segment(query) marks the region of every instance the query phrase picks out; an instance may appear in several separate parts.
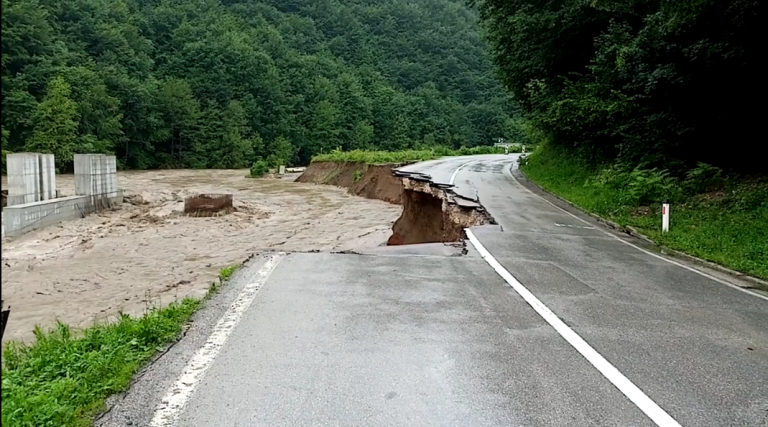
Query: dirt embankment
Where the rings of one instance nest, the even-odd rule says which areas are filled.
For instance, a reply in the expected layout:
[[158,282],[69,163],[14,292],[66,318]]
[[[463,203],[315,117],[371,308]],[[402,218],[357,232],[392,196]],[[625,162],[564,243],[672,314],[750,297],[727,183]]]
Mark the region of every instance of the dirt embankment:
[[296,181],[300,182],[332,185],[347,188],[350,194],[372,199],[382,200],[394,204],[401,204],[402,182],[392,174],[392,169],[399,165],[371,165],[355,163],[316,162],[311,164]]
[[403,203],[403,213],[393,226],[393,234],[388,240],[387,245],[398,245],[441,242],[455,242],[465,239],[464,228],[493,223],[493,218],[478,204],[472,203],[468,206],[462,206],[449,191],[433,187],[428,183],[402,177],[403,187],[402,199]]
[[433,187],[429,183],[406,178],[400,178],[393,175],[393,169],[400,165],[368,165],[357,163],[318,162],[310,165],[297,181],[302,182],[332,185],[347,188],[350,194],[403,205],[403,212],[392,228],[393,233],[387,241],[387,245],[398,245],[461,241],[464,237],[464,228],[492,223],[493,220],[479,204],[472,203],[460,204],[449,191]]

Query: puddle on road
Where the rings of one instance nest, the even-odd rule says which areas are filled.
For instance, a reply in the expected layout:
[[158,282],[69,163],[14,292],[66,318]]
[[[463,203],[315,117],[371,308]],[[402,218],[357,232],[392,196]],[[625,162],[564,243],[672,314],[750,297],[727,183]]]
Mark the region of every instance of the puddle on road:
[[[131,203],[124,203],[119,208],[33,232],[2,244],[2,286],[4,303],[12,307],[11,319],[3,339],[28,339],[35,324],[50,326],[58,319],[75,327],[85,327],[96,321],[113,318],[120,312],[139,315],[151,306],[164,305],[187,296],[202,297],[222,267],[241,262],[253,253],[262,250],[307,251],[356,250],[384,244],[391,233],[391,225],[400,215],[401,207],[381,201],[350,196],[345,189],[322,185],[294,183],[291,179],[247,179],[247,169],[119,172],[118,183]],[[185,197],[201,193],[233,193],[236,212],[218,217],[194,218],[181,215]],[[63,195],[74,195],[74,176],[58,175],[57,184]]]

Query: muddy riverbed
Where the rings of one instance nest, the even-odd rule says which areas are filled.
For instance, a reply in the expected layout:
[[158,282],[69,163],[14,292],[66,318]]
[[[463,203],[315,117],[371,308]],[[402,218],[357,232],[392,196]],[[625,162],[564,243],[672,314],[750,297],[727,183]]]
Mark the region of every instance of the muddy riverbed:
[[[188,296],[203,296],[221,268],[241,262],[251,254],[263,250],[304,251],[338,251],[383,245],[391,233],[392,224],[399,216],[402,207],[381,201],[352,196],[344,189],[330,186],[296,183],[289,177],[282,179],[247,179],[245,170],[225,171],[183,171],[119,172],[118,185],[125,190],[126,202],[114,209],[30,233],[12,240],[4,239],[2,247],[2,292],[4,303],[11,306],[11,318],[2,340],[29,340],[34,325],[52,326],[57,318],[77,329],[114,318],[122,312],[137,316],[153,306],[161,306]],[[185,197],[201,193],[233,193],[236,211],[219,217],[195,218],[182,215]],[[63,195],[74,194],[73,176],[59,175],[56,182]]]

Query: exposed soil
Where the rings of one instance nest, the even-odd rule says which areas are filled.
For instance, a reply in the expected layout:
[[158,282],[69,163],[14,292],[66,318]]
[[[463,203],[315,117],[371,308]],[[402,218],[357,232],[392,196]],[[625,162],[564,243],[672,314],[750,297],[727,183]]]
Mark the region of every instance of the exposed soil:
[[442,242],[445,234],[445,224],[442,220],[443,213],[442,206],[442,200],[427,193],[410,190],[404,190],[403,199],[403,213],[393,226],[393,234],[388,240],[387,245],[400,245],[422,243]]
[[[115,209],[26,234],[15,239],[4,241],[2,247],[2,287],[4,303],[13,309],[3,340],[30,338],[33,325],[52,326],[57,318],[77,328],[115,317],[120,313],[140,314],[152,306],[161,306],[187,296],[203,296],[221,268],[241,262],[253,253],[263,250],[306,251],[336,251],[355,250],[384,245],[391,232],[391,226],[401,213],[401,206],[352,196],[340,188],[290,182],[293,178],[273,179],[249,179],[245,170],[227,171],[179,170],[118,173],[118,185],[125,190],[126,202]],[[234,195],[233,212],[215,217],[190,217],[183,214],[185,197],[201,193],[230,193]],[[74,195],[73,175],[57,176],[57,185],[63,195]]]
[[456,203],[452,195],[444,190],[432,187],[427,183],[409,179],[401,179],[393,175],[392,170],[400,165],[369,165],[354,163],[321,162],[311,164],[298,181],[334,185],[346,188],[352,194],[403,205],[403,214],[393,225],[392,234],[386,244],[393,245],[462,241],[464,237],[464,228],[492,223],[492,218],[479,206],[462,206]]
[[449,192],[441,189],[430,187],[427,183],[405,178],[403,178],[403,213],[393,226],[393,234],[388,240],[387,245],[404,245],[409,244],[462,241],[465,237],[464,228],[488,224],[494,221],[480,205],[471,207],[459,206]]
[[348,189],[349,193],[358,196],[385,201],[394,204],[401,204],[402,181],[393,175],[392,169],[400,165],[369,165],[358,163],[317,162],[311,164],[303,174],[296,180],[300,182],[332,185]]

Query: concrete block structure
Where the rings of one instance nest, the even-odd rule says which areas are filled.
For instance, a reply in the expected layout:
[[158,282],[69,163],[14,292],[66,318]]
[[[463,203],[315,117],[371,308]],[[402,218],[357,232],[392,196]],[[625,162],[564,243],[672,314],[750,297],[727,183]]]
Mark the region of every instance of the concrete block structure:
[[40,200],[51,200],[56,198],[56,175],[55,158],[53,154],[39,154],[40,192]]
[[7,156],[7,162],[9,189],[8,204],[3,211],[3,234],[12,237],[64,221],[81,218],[88,214],[122,202],[122,192],[117,188],[116,157],[97,154],[75,154],[75,174],[76,196],[56,198],[55,160],[53,154],[25,153],[15,153]]
[[87,197],[87,202],[86,213],[94,212],[108,207],[115,203],[115,199],[118,198],[116,162],[116,156],[108,156],[101,154],[76,154],[74,157],[75,175],[75,191],[76,195]]
[[117,192],[116,163],[116,157],[99,154],[76,154],[74,157],[75,175],[75,195],[115,197]]
[[14,205],[30,203],[41,200],[40,158],[38,153],[15,153],[7,155],[6,161],[6,165],[8,180],[8,197],[7,202],[9,206]]

